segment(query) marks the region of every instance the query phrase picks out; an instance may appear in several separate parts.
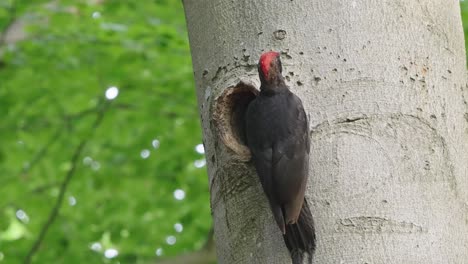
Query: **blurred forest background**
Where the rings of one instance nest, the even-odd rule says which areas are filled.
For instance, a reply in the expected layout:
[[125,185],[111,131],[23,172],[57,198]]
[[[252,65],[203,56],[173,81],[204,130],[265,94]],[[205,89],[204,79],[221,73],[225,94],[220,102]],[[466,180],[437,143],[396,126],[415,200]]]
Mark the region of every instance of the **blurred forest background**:
[[[0,263],[56,263],[186,263],[176,258],[211,247],[211,220],[207,177],[184,14],[181,0],[134,1],[98,0],[0,0]],[[468,28],[468,2],[461,1],[465,33]]]

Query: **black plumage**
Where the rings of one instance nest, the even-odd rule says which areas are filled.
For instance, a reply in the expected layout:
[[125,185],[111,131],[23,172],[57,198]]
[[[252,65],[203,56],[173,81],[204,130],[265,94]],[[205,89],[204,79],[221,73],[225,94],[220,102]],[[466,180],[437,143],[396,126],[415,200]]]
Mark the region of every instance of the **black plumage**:
[[305,196],[305,190],[307,185],[310,141],[307,118],[301,100],[289,90],[281,74],[282,68],[279,53],[275,52],[267,52],[262,55],[259,62],[259,74],[261,82],[260,93],[249,105],[246,114],[246,131],[247,143],[252,153],[252,159],[264,191],[268,199],[275,219],[283,234],[286,245],[290,252],[294,264],[302,264],[305,252],[308,254],[310,264],[315,247],[315,234],[312,217]]

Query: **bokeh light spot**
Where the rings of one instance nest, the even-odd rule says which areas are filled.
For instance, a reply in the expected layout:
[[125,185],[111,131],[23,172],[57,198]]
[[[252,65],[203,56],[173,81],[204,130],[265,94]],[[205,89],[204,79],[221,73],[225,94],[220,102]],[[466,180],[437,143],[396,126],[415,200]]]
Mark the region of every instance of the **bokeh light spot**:
[[74,196],[70,196],[68,199],[69,205],[71,206],[75,206],[77,202],[75,197]]
[[169,245],[174,245],[176,242],[176,237],[174,236],[170,236],[166,237],[166,243]]
[[196,145],[195,149],[197,153],[202,154],[206,153],[205,152],[204,146],[203,144],[199,144],[197,145]]
[[152,139],[152,144],[153,148],[158,149],[160,145],[160,141],[158,139],[154,139],[153,141]]
[[197,168],[201,168],[205,166],[206,164],[206,160],[204,159],[199,159],[201,160],[197,160],[194,162],[194,166]]
[[114,257],[118,256],[118,250],[113,248],[108,248],[110,249],[105,250],[104,255],[107,258],[111,259],[112,258],[116,258]]
[[181,189],[176,189],[174,192],[174,198],[177,200],[183,200],[185,197],[185,191],[184,191]]
[[91,244],[90,249],[94,251],[100,251],[102,250],[102,246],[101,243],[97,242],[95,242]]
[[163,249],[162,248],[158,248],[157,250],[156,248],[155,254],[158,256],[162,256],[163,252]]
[[174,224],[174,227],[175,231],[179,233],[183,231],[183,225],[181,223],[178,223]]
[[109,100],[113,100],[118,96],[119,92],[118,88],[114,86],[112,86],[107,89],[105,93],[105,97]]
[[28,223],[29,222],[29,218],[25,211],[24,211],[20,209],[16,211],[16,217],[24,223]]
[[83,159],[83,164],[85,165],[89,165],[87,166],[91,165],[91,164],[93,160],[91,157],[88,156]]
[[150,155],[150,150],[146,149],[145,149],[140,152],[140,156],[144,159],[147,159]]
[[101,166],[99,162],[95,161],[94,160],[91,164],[91,168],[95,171],[99,170]]
[[101,13],[97,11],[96,11],[92,13],[92,17],[93,19],[97,19],[101,17]]

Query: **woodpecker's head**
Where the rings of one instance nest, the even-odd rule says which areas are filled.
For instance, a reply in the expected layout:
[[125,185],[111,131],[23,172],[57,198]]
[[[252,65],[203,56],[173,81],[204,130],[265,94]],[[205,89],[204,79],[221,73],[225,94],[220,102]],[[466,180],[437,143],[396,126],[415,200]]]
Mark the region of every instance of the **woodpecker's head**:
[[280,57],[280,53],[272,51],[270,51],[262,54],[259,61],[258,68],[260,79],[262,83],[267,85],[270,84],[277,84],[283,81],[283,78],[281,74],[282,68]]

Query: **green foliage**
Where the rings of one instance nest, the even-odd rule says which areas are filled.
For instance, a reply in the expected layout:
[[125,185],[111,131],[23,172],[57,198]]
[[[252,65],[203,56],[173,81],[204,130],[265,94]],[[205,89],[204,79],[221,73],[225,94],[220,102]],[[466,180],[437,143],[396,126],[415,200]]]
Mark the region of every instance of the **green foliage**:
[[[76,169],[68,187],[58,215],[33,259],[34,263],[152,263],[159,258],[155,253],[158,248],[162,248],[164,257],[202,248],[211,225],[206,167],[195,168],[194,161],[201,163],[205,156],[195,151],[195,146],[202,142],[186,31],[181,0],[150,1],[84,0],[52,1],[9,1],[0,1],[0,35],[14,21],[25,22],[27,38],[21,41],[0,44],[0,161],[0,263],[19,263],[23,261],[45,223],[58,196],[62,182],[70,169],[76,165]],[[111,101],[105,100],[105,90],[115,85],[119,90],[117,98]],[[81,141],[87,142],[77,164],[72,164],[72,157]],[[118,256],[109,259],[104,256],[105,249],[118,249]],[[177,200],[173,196],[176,189],[185,190],[185,199]],[[98,115],[103,112],[103,122],[94,130],[93,125]],[[175,245],[169,245],[166,240],[170,235],[176,238]],[[177,222],[183,225],[183,232],[176,232],[174,227]],[[149,157],[141,158],[149,152]]]
[[460,3],[463,26],[465,34],[465,51],[468,46],[468,7],[468,1],[466,0],[461,0]]

